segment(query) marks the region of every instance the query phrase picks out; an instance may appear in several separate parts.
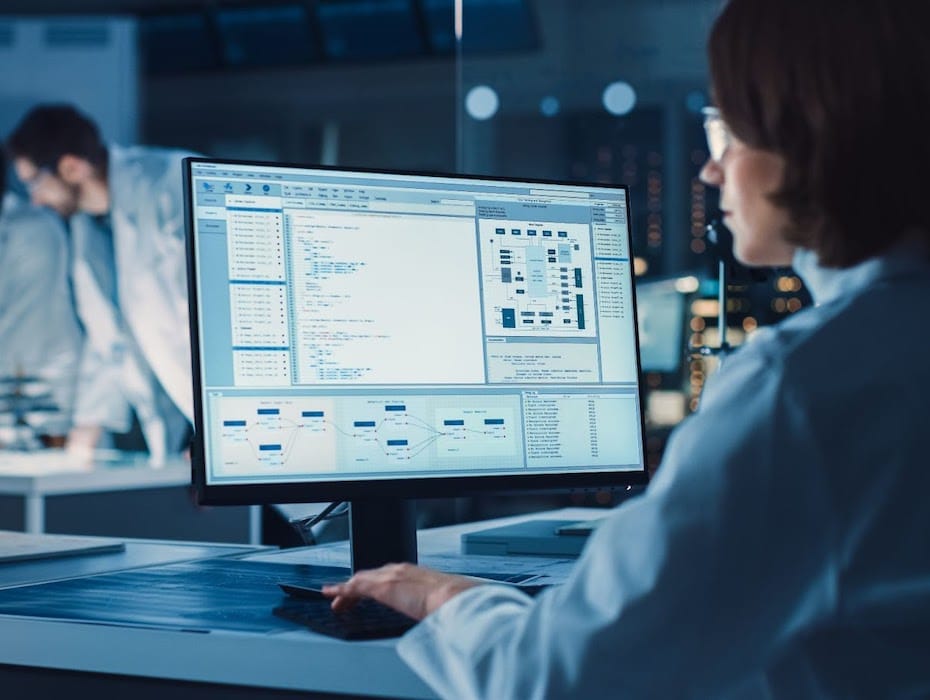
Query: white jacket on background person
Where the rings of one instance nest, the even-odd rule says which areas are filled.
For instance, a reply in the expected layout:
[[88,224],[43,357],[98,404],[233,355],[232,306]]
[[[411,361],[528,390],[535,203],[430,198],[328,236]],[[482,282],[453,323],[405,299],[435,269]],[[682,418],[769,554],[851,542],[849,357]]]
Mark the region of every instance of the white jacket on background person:
[[45,415],[39,414],[29,421],[42,435],[66,435],[70,426],[77,370],[81,349],[82,335],[75,313],[68,277],[69,261],[67,232],[60,218],[46,209],[33,206],[10,192],[3,197],[0,212],[0,377],[36,377],[51,394],[51,401],[58,410]]
[[87,336],[78,385],[75,426],[97,426],[116,432],[125,432],[130,426],[130,407],[135,411],[154,464],[183,449],[182,441],[193,418],[190,346],[188,319],[182,171],[182,159],[192,153],[140,146],[126,148],[110,145],[107,177],[111,209],[106,217],[95,217],[81,212],[70,219],[74,256],[72,275],[76,305]]

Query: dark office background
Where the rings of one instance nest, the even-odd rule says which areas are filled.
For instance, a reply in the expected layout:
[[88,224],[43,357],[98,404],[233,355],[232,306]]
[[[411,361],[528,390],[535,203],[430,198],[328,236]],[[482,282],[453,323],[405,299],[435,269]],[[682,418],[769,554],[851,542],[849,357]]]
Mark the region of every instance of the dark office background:
[[[30,102],[61,100],[41,63],[55,64],[55,51],[101,50],[119,34],[126,68],[109,86],[106,71],[89,70],[67,79],[68,100],[120,90],[126,97],[109,133],[149,144],[185,147],[213,156],[324,164],[536,177],[629,185],[639,279],[696,274],[700,283],[692,298],[715,298],[716,260],[706,241],[705,225],[715,212],[716,198],[696,179],[705,151],[700,111],[708,102],[704,41],[718,0],[462,0],[462,36],[456,41],[453,0],[306,0],[302,2],[199,0],[4,0],[0,16],[0,128],[9,129]],[[728,322],[736,334],[770,323],[808,302],[798,279],[784,271],[756,278],[736,269]],[[703,359],[685,359],[679,372],[647,377],[649,389],[681,391],[687,408],[694,407],[708,369]],[[714,342],[715,312],[712,304],[695,307],[684,339],[696,345]],[[23,52],[24,21],[39,32],[30,51]],[[658,430],[650,445],[650,461],[659,461],[664,433]],[[15,76],[30,70],[38,76],[26,91]],[[597,502],[610,503],[614,496],[599,494]],[[106,115],[94,114],[106,126]]]

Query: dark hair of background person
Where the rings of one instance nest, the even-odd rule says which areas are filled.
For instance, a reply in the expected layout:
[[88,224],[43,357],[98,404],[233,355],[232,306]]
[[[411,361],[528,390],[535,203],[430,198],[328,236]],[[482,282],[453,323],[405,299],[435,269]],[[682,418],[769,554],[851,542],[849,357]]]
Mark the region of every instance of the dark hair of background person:
[[8,138],[7,145],[9,154],[14,158],[26,158],[39,168],[47,168],[56,173],[60,159],[66,155],[78,156],[92,164],[102,175],[106,174],[108,156],[107,149],[100,136],[99,130],[95,123],[72,106],[68,105],[47,104],[35,107],[26,114]]
[[907,0],[808,0],[802,1],[730,0],[712,28],[708,48],[712,90],[719,109],[733,134],[748,145],[777,153],[787,161],[783,184],[771,201],[788,210],[793,228],[785,234],[789,242],[817,251],[821,265],[845,268],[885,251],[907,235],[917,235],[930,245],[930,75],[930,3]]

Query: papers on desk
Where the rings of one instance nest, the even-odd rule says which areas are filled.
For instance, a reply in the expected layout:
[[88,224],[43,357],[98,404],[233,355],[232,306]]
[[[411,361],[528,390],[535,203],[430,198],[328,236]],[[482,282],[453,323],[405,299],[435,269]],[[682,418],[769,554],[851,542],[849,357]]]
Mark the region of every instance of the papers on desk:
[[[556,585],[564,582],[568,577],[575,562],[574,558],[553,558],[537,556],[507,556],[456,554],[421,554],[418,562],[424,566],[442,571],[489,578],[517,583]],[[348,543],[340,542],[275,552],[269,561],[330,566],[348,569],[350,565]],[[252,557],[257,560],[264,559],[263,554]]]
[[0,564],[17,561],[43,559],[66,556],[96,554],[123,550],[126,546],[122,541],[108,538],[35,534],[0,530]]
[[439,555],[433,554],[422,556],[420,563],[434,569],[519,584],[559,585],[566,581],[575,563],[571,558],[553,559],[537,556],[521,556],[449,555]]

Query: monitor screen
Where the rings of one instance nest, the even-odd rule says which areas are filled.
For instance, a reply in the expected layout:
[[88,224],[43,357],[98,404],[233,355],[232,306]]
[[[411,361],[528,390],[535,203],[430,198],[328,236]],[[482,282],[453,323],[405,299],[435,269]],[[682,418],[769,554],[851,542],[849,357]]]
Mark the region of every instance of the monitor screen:
[[678,279],[636,281],[637,307],[641,365],[644,372],[676,374],[681,372],[685,355],[684,339],[687,305],[687,295],[679,290]]
[[626,188],[189,159],[186,168],[196,426],[195,481],[205,503],[244,503],[434,497],[494,490],[615,486],[646,480]]

